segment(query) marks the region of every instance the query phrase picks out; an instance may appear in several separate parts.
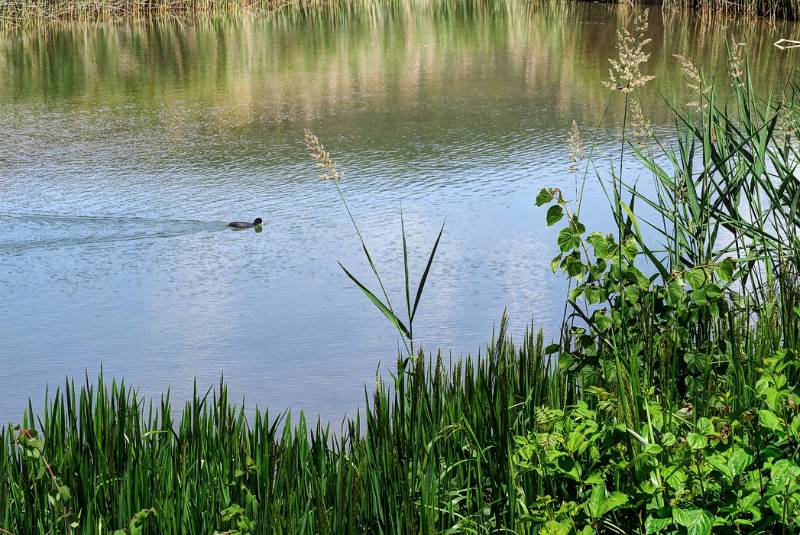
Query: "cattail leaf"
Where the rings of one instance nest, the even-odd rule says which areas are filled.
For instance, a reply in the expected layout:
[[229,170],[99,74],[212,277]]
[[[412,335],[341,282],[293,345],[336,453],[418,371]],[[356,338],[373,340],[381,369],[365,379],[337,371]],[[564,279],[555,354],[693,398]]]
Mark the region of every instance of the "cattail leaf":
[[412,321],[415,316],[429,272],[437,250],[440,240],[442,236],[445,224],[443,223],[437,237],[428,259],[426,266],[418,286],[412,311],[411,312],[410,321]]
[[353,275],[340,263],[338,263],[348,277],[353,281],[372,302],[386,317],[401,334],[407,338],[410,338],[410,331],[389,308]]

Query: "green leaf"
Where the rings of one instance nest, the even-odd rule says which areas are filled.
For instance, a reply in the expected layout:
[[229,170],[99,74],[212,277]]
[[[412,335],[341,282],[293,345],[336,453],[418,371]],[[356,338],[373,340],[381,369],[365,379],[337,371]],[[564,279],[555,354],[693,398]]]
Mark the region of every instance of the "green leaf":
[[745,472],[752,462],[754,458],[743,449],[744,448],[739,447],[732,453],[730,458],[728,461],[728,465],[731,473],[734,477]]
[[547,212],[546,217],[547,225],[552,226],[563,218],[563,208],[557,204],[550,207]]
[[697,432],[706,436],[715,434],[715,430],[710,418],[702,417],[698,419],[696,426]]
[[697,433],[692,432],[687,435],[686,439],[688,444],[692,449],[697,450],[703,449],[707,443],[705,436],[701,435]]
[[561,252],[568,252],[579,247],[580,245],[580,238],[571,227],[566,227],[559,232],[557,240]]
[[672,518],[655,518],[649,515],[648,516],[645,521],[645,525],[646,535],[655,534],[660,532],[670,527],[672,523]]
[[800,467],[793,462],[787,459],[781,459],[774,464],[771,470],[770,480],[779,489],[788,489],[792,483],[797,483],[800,476]]
[[587,238],[588,243],[593,246],[595,257],[598,258],[609,259],[613,256],[610,251],[611,246],[610,246],[608,238],[599,232],[592,232]]
[[587,512],[591,518],[598,518],[602,516],[605,511],[605,495],[606,491],[604,485],[594,485],[588,501],[586,502]]
[[734,263],[729,257],[718,264],[716,269],[718,276],[724,281],[729,282],[733,279]]
[[761,426],[774,431],[783,431],[783,425],[780,419],[772,412],[766,409],[758,410],[759,423]]
[[675,524],[685,527],[687,530],[687,535],[710,535],[713,521],[713,517],[706,511],[701,509],[685,509],[675,508],[673,511],[673,520]]
[[539,535],[569,535],[570,531],[568,527],[561,524],[553,520],[550,520],[545,523],[539,531]]
[[662,444],[667,447],[669,447],[673,446],[677,443],[677,439],[673,433],[667,432],[662,435],[661,440]]
[[362,291],[385,316],[399,332],[407,338],[410,338],[410,333],[408,329],[391,310],[356,278],[339,262],[340,266],[346,274]]
[[618,491],[613,491],[610,495],[606,497],[605,503],[606,513],[614,510],[618,508],[627,503],[629,499],[628,495]]
[[552,201],[554,197],[553,190],[552,188],[544,188],[537,194],[536,201],[536,206],[541,206],[548,203]]
[[58,495],[60,500],[63,501],[68,501],[72,498],[70,490],[67,486],[63,485],[58,487]]
[[714,468],[725,476],[728,480],[732,480],[733,476],[730,469],[728,464],[723,456],[719,454],[714,454],[706,457],[706,461]]
[[652,443],[650,443],[645,446],[643,452],[649,455],[656,455],[660,454],[663,450],[663,448],[658,444]]
[[692,289],[696,290],[701,288],[705,285],[708,280],[707,272],[702,268],[694,268],[685,273],[685,279]]
[[443,222],[433,247],[429,256],[429,258],[422,276],[418,285],[417,291],[412,311],[411,312],[410,321],[412,321],[416,314],[417,309],[420,302],[424,287],[433,261],[441,238],[442,236],[445,224]]

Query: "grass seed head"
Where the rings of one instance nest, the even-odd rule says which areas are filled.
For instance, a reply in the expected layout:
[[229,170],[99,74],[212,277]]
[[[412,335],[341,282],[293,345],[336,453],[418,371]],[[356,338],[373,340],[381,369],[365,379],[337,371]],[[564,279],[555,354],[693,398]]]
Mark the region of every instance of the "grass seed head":
[[572,163],[569,169],[572,171],[578,171],[578,163],[585,158],[585,148],[576,121],[573,120],[567,139],[567,143],[569,156]]
[[633,92],[637,88],[642,87],[655,78],[651,75],[646,75],[641,72],[642,65],[648,61],[651,54],[645,50],[652,40],[645,37],[648,26],[648,9],[635,18],[632,31],[624,27],[617,31],[617,58],[609,58],[609,79],[602,82],[605,87],[625,94]]
[[304,139],[308,150],[311,156],[316,160],[317,166],[325,171],[319,177],[324,181],[330,180],[337,181],[342,178],[342,174],[337,170],[337,166],[335,162],[319,140],[309,129],[304,129]]

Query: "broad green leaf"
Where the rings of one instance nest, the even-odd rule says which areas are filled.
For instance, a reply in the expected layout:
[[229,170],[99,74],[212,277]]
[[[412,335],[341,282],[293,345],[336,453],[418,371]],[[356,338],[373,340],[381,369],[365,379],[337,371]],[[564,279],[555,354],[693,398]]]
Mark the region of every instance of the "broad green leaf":
[[697,433],[691,432],[686,437],[687,442],[691,449],[697,450],[702,449],[706,446],[707,442],[705,436],[701,435]]
[[734,263],[729,257],[718,264],[716,269],[718,276],[724,281],[729,282],[733,279]]
[[627,503],[629,499],[628,495],[618,491],[613,491],[610,495],[606,497],[605,504],[605,511],[606,513],[614,510],[618,508]]
[[550,207],[547,212],[546,217],[547,225],[552,226],[563,218],[563,207],[557,204]]
[[783,431],[783,425],[780,419],[772,412],[766,409],[758,410],[759,423],[761,426],[774,431]]
[[539,531],[539,535],[569,535],[570,531],[569,527],[563,525],[553,520],[545,522],[541,529]]
[[580,245],[580,238],[571,227],[566,227],[559,232],[557,240],[559,247],[562,252],[568,252],[579,247]]
[[655,518],[649,514],[645,521],[645,526],[646,534],[656,534],[670,527],[673,523],[671,518]]
[[536,201],[536,206],[541,206],[548,203],[552,201],[554,197],[552,188],[544,188],[537,194]]
[[697,432],[706,436],[715,434],[715,430],[710,418],[702,417],[698,419],[696,426]]
[[770,478],[772,483],[776,485],[777,488],[787,490],[792,483],[797,483],[800,476],[800,467],[793,462],[787,459],[781,459],[774,464],[771,470]]
[[643,451],[647,454],[652,455],[656,455],[660,454],[663,450],[663,448],[658,444],[652,443],[648,443],[645,447]]
[[606,512],[605,501],[605,497],[606,491],[604,485],[594,485],[589,498],[586,503],[587,512],[591,518],[599,518]]
[[684,276],[686,281],[692,289],[696,290],[702,288],[708,281],[708,275],[704,268],[694,268],[686,272]]
[[677,439],[673,433],[667,432],[662,435],[661,440],[662,444],[667,447],[669,447],[673,446],[677,443]]
[[710,535],[713,522],[713,518],[711,514],[704,510],[700,509],[685,509],[675,508],[673,511],[673,520],[675,524],[685,527],[687,530],[687,535]]
[[733,475],[729,466],[724,457],[720,454],[714,454],[706,457],[706,461],[715,469],[724,475],[728,480],[732,480]]
[[68,501],[72,498],[71,494],[70,489],[66,486],[65,485],[61,485],[58,489],[58,493],[60,501]]
[[745,472],[752,462],[753,457],[742,448],[738,447],[731,455],[728,461],[728,465],[731,473],[734,477]]

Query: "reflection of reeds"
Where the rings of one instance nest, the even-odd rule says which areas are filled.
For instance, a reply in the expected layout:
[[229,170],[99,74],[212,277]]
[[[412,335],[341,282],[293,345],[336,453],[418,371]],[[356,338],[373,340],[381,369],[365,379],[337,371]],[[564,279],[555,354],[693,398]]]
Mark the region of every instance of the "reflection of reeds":
[[[128,101],[131,86],[147,86],[148,90],[137,95],[137,102],[162,106],[183,102],[215,102],[203,109],[203,115],[224,128],[238,128],[264,115],[313,117],[326,108],[343,106],[368,94],[371,106],[396,105],[398,97],[444,92],[449,95],[467,94],[474,76],[498,76],[521,81],[520,99],[546,94],[553,107],[582,124],[597,124],[603,111],[589,105],[575,110],[575,103],[605,101],[605,92],[598,82],[606,73],[596,57],[611,57],[616,24],[582,24],[574,31],[562,31],[567,22],[613,19],[618,7],[588,4],[550,7],[511,1],[506,8],[488,13],[480,9],[441,17],[435,9],[406,13],[400,8],[378,7],[349,22],[349,31],[341,32],[338,20],[317,16],[305,17],[290,9],[264,17],[250,15],[197,18],[189,22],[177,18],[131,21],[112,26],[87,23],[56,24],[27,31],[0,31],[0,100],[59,99],[91,94],[108,105]],[[661,92],[669,93],[676,74],[674,52],[689,53],[711,76],[715,65],[724,65],[727,53],[724,38],[727,30],[748,43],[748,48],[759,53],[760,61],[750,67],[758,85],[787,74],[793,58],[771,46],[778,36],[792,33],[789,25],[728,21],[726,26],[674,13],[662,20],[660,11],[651,12],[652,54],[648,62],[648,74],[656,75]],[[650,88],[638,97],[653,124],[667,121],[657,92]],[[684,97],[684,86],[677,86],[678,97]]]
[[300,16],[352,17],[367,14],[377,9],[379,3],[392,8],[425,7],[433,6],[447,14],[459,10],[470,10],[494,2],[492,0],[283,0],[4,0],[0,5],[0,25],[11,26],[29,26],[58,21],[83,21],[133,19],[157,16],[175,15],[229,14],[247,11],[288,11]]

